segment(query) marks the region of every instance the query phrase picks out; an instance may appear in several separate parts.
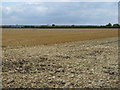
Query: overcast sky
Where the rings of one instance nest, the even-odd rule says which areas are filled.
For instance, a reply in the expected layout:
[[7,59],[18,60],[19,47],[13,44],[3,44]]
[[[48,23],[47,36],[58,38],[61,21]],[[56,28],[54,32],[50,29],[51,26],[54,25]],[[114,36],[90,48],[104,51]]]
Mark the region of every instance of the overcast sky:
[[118,3],[116,2],[40,2],[36,3],[22,2],[6,2],[2,3],[2,18],[0,18],[3,21],[2,24],[53,24],[51,23],[60,24],[78,24],[82,25],[87,24],[97,24],[101,25],[106,24],[110,22],[111,23],[117,23],[118,21]]
[[0,0],[3,2],[119,2],[119,0]]

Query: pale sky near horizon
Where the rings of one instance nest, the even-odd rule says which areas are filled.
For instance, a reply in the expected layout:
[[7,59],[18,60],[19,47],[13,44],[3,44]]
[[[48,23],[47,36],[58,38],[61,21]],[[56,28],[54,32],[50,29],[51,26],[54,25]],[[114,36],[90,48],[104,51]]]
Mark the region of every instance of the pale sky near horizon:
[[50,24],[54,23],[57,24],[77,24],[82,25],[87,24],[91,25],[95,24],[100,25],[106,24],[110,22],[111,23],[118,23],[118,3],[116,2],[39,2],[35,3],[25,2],[3,2],[2,5],[2,17],[2,24]]
[[0,0],[3,2],[119,2],[119,0]]

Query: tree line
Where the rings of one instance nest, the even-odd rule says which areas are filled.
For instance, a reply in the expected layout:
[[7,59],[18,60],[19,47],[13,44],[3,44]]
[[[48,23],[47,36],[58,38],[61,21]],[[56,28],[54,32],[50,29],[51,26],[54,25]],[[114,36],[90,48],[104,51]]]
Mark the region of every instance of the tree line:
[[61,26],[53,24],[51,26],[47,25],[36,25],[38,26],[32,25],[4,25],[0,26],[2,28],[120,28],[120,24],[113,24],[113,25],[110,23],[106,25],[96,26],[98,25],[61,25]]

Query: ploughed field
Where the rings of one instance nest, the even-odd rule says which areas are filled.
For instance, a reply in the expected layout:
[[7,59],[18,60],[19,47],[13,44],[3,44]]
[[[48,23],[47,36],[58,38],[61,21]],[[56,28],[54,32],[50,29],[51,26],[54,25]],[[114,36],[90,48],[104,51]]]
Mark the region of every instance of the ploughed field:
[[87,40],[96,39],[111,37],[117,36],[118,34],[118,29],[3,29],[2,32],[2,38],[3,40],[2,45],[3,47],[10,46],[30,46],[43,45],[43,44],[45,45],[50,44],[61,43],[73,41]]
[[[52,30],[44,29],[3,29],[3,46],[2,66],[3,64],[2,71],[2,83],[4,88],[87,88],[85,87],[94,88],[119,88],[119,75],[118,68],[119,70],[118,63],[118,52],[119,54],[118,47],[118,30],[116,29],[64,29],[58,30],[60,29],[50,29]],[[19,48],[16,47],[18,46]]]

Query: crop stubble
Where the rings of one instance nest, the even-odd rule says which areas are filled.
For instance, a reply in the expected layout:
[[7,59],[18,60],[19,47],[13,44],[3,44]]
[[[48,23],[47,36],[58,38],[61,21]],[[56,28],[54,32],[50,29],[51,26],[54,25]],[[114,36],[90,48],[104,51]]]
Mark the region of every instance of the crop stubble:
[[40,45],[45,44],[43,45],[51,44],[60,43],[76,41],[87,40],[96,39],[105,38],[114,37],[118,36],[118,29],[24,29],[20,28],[22,29],[3,29],[2,32],[2,42],[3,40],[2,45],[3,47],[10,46],[31,46]]

